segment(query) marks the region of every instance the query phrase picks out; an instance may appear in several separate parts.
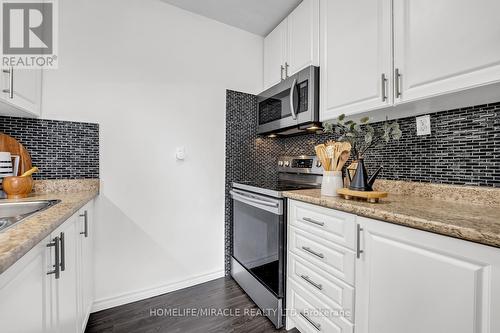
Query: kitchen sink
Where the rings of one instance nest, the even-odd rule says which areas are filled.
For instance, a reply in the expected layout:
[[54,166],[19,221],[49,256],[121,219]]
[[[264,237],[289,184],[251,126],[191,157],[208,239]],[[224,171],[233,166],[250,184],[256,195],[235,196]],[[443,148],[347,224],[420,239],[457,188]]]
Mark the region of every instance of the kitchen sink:
[[60,202],[60,200],[39,200],[37,201],[6,202],[0,202],[0,232],[10,227],[26,218],[44,210]]

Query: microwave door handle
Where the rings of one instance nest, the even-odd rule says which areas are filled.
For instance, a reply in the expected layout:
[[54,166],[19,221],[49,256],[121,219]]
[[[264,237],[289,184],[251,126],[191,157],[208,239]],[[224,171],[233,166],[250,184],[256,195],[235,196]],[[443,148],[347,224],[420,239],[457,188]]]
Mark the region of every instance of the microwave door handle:
[[290,90],[290,106],[292,117],[295,121],[297,119],[297,115],[295,109],[295,103],[294,103],[297,80],[298,79],[294,78]]

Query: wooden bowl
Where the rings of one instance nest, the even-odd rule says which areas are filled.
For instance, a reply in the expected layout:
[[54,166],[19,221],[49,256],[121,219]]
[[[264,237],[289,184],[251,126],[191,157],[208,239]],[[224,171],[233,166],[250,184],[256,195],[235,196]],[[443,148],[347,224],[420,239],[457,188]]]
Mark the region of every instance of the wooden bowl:
[[9,199],[15,199],[26,198],[33,188],[33,181],[32,177],[26,177],[11,176],[3,178],[2,184],[3,189]]

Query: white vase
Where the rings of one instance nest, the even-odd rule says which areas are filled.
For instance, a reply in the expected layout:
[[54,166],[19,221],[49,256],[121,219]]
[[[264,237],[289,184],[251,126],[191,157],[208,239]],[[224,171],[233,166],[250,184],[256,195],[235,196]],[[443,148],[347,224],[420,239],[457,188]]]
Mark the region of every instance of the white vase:
[[321,195],[326,196],[338,196],[337,190],[343,188],[343,179],[341,171],[324,171],[323,174],[321,190]]

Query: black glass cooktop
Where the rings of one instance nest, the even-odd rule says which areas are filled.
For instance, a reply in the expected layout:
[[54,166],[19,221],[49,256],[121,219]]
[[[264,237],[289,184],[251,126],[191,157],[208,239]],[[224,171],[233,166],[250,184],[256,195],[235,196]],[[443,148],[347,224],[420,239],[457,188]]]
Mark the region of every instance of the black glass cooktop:
[[233,183],[233,188],[246,190],[271,196],[278,197],[282,197],[281,192],[293,190],[306,189],[316,188],[318,186],[313,184],[298,183],[279,181],[239,181]]

